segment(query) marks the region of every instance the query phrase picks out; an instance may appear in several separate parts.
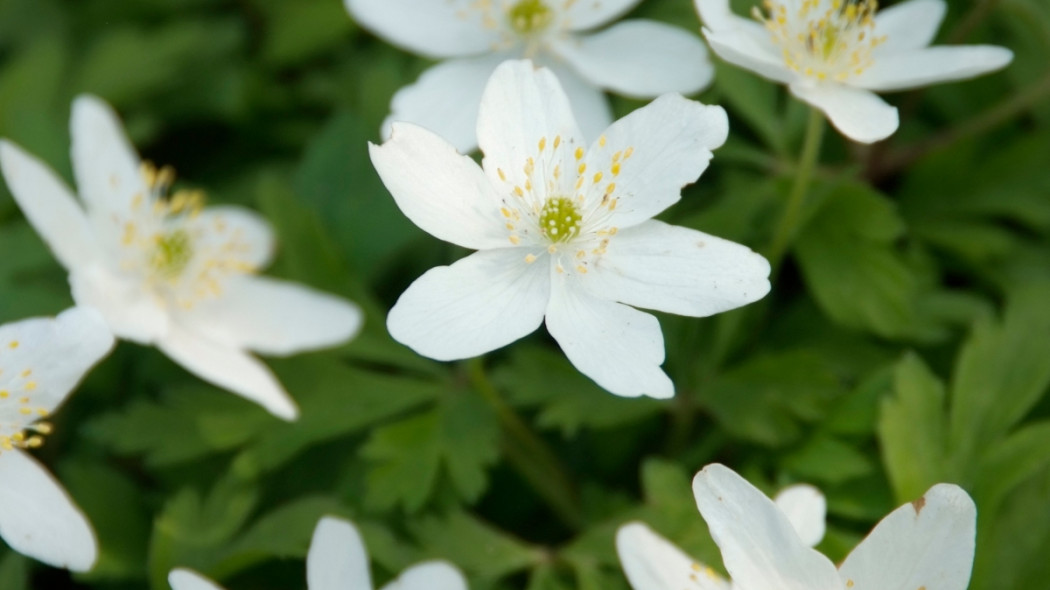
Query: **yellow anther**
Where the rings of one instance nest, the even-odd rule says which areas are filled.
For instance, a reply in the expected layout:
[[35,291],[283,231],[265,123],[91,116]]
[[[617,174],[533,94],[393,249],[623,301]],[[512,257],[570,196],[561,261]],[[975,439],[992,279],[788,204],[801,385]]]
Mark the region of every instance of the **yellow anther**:
[[583,158],[584,154],[584,149],[581,147],[577,147],[574,154],[576,160],[580,160]]

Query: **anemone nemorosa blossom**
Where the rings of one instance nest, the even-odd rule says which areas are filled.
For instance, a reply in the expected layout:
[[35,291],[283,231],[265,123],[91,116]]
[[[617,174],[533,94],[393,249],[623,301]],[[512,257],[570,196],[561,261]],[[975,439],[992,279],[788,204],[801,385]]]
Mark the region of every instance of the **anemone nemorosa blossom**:
[[[315,529],[307,557],[307,590],[372,590],[373,586],[369,569],[367,553],[359,533],[351,523],[334,517],[326,517],[321,519]],[[407,569],[397,578],[383,586],[380,590],[467,590],[467,584],[461,572],[449,563],[436,560],[421,563]],[[223,590],[218,586],[192,570],[176,569],[169,573],[169,583],[173,590]]]
[[[695,561],[670,542],[639,521],[620,526],[616,538],[617,551],[626,576],[633,590],[687,590],[691,588],[700,588],[704,590],[735,590],[735,586],[708,566]],[[826,500],[819,490],[807,484],[798,484],[783,489],[774,499],[775,506],[788,520],[798,536],[808,546],[815,546],[822,540],[825,530]]]
[[714,52],[730,63],[753,71],[771,80],[787,84],[796,97],[821,110],[842,134],[858,142],[869,143],[883,139],[895,132],[899,123],[897,108],[886,103],[873,92],[905,90],[937,83],[970,78],[1003,68],[1012,61],[1013,53],[1004,47],[979,45],[930,47],[946,11],[944,0],[909,0],[877,12],[878,0],[763,0],[764,11],[754,8],[754,21],[731,13],[728,0],[694,0],[704,26],[704,33]]
[[170,168],[157,169],[141,161],[129,143],[114,112],[100,99],[83,95],[74,101],[71,123],[73,169],[80,195],[80,202],[47,166],[9,141],[0,141],[0,167],[16,202],[67,271],[76,303],[98,308],[117,337],[156,346],[175,361],[202,378],[256,402],[281,418],[294,419],[299,410],[269,369],[246,351],[282,355],[339,344],[355,334],[361,322],[361,312],[351,302],[292,283],[255,275],[255,271],[269,264],[275,241],[268,223],[250,210],[232,206],[204,207],[200,192],[180,191],[167,195],[174,176]]
[[[721,551],[725,567],[731,577],[733,590],[920,590],[966,590],[974,557],[976,528],[976,507],[964,490],[952,484],[936,484],[922,497],[895,510],[883,519],[838,567],[829,559],[812,548],[796,531],[788,517],[765,495],[730,469],[718,464],[706,466],[694,479],[693,488],[698,507]],[[668,568],[658,576],[631,578],[634,590],[724,590],[727,586],[703,566],[650,547],[647,559],[659,559],[649,569]]]
[[402,211],[418,226],[440,239],[477,251],[453,264],[430,269],[404,292],[387,317],[391,335],[425,356],[441,360],[463,359],[486,353],[531,333],[543,322],[577,369],[617,395],[671,397],[675,388],[660,368],[665,356],[658,320],[630,305],[700,318],[761,299],[768,291],[769,262],[743,246],[687,228],[650,219],[679,200],[681,188],[697,179],[728,134],[725,110],[667,94],[612,125],[590,145],[585,144],[566,97],[553,73],[526,60],[506,62],[497,69],[483,95],[477,126],[478,141],[484,156],[481,166],[435,134],[413,124],[395,123],[391,140],[370,148],[373,164]]
[[680,28],[648,20],[627,20],[595,32],[638,4],[641,0],[344,0],[350,13],[359,23],[395,45],[430,58],[447,60],[428,69],[416,83],[399,90],[392,99],[391,113],[383,127],[386,138],[392,121],[412,122],[435,132],[465,153],[477,147],[474,130],[481,94],[494,68],[506,59],[529,58],[554,70],[570,98],[583,132],[593,138],[613,121],[602,89],[634,98],[652,98],[668,92],[693,93],[707,87],[714,73],[705,47],[697,36]]
[[40,446],[53,428],[47,419],[62,403],[91,367],[107,354],[113,346],[114,339],[102,317],[94,309],[77,307],[66,311],[53,318],[35,318],[0,325],[0,536],[14,550],[53,566],[86,572],[95,564],[98,552],[96,538],[89,522],[53,477],[25,451]]

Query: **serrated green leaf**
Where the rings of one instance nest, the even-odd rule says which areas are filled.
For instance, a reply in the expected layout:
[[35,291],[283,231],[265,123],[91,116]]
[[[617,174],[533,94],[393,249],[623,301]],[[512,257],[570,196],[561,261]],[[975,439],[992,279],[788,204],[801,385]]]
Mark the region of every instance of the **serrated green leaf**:
[[558,428],[567,436],[572,436],[582,428],[610,428],[644,419],[661,411],[666,404],[647,398],[627,399],[611,395],[575,369],[562,354],[538,347],[519,347],[513,352],[509,362],[498,367],[493,373],[493,380],[507,393],[510,403],[518,407],[539,409],[537,423],[544,428]]
[[367,444],[362,449],[362,455],[376,463],[370,472],[367,502],[373,506],[385,509],[400,503],[409,513],[419,510],[431,495],[440,473],[445,472],[461,498],[469,503],[477,499],[487,486],[486,469],[498,458],[498,442],[500,434],[494,414],[484,402],[473,395],[454,393],[443,398],[436,408],[393,424],[375,429]]
[[411,527],[420,543],[428,555],[447,559],[463,568],[470,579],[495,580],[525,569],[544,560],[543,552],[464,512],[454,512],[445,516],[426,518]]
[[946,477],[948,453],[945,386],[916,355],[907,355],[897,365],[894,372],[894,397],[882,400],[878,429],[884,463],[897,500],[903,502],[919,497],[934,483],[951,479]]

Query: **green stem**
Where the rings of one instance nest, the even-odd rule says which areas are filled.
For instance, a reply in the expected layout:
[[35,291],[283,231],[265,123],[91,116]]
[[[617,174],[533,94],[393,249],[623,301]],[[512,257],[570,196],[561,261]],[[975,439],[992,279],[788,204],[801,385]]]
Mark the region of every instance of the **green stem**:
[[769,257],[771,264],[774,268],[778,267],[796,231],[803,204],[819,157],[824,128],[824,115],[817,109],[811,107],[801,156],[796,171],[795,181],[792,187],[784,213],[774,235]]
[[475,389],[491,406],[499,419],[503,431],[502,450],[508,459],[567,527],[574,531],[580,530],[583,520],[575,489],[566,469],[544,441],[532,431],[520,417],[504,400],[487,375],[481,357],[467,361],[470,380]]

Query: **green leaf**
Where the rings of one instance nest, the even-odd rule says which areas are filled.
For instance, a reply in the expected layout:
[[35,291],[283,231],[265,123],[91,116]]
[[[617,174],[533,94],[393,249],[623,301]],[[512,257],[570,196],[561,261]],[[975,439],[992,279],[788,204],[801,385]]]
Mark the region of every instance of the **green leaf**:
[[908,354],[898,363],[894,372],[894,397],[882,400],[878,431],[884,463],[897,500],[903,502],[919,497],[933,484],[942,481],[949,481],[946,464],[948,459],[945,386],[916,355]]
[[943,337],[942,327],[917,312],[919,297],[932,281],[897,249],[895,243],[903,234],[905,229],[891,202],[878,192],[859,184],[843,184],[831,192],[824,205],[805,227],[795,246],[796,256],[808,288],[826,314],[838,323],[851,328],[869,331],[882,337],[931,340]]
[[834,437],[823,434],[817,434],[811,438],[800,448],[784,458],[782,465],[785,469],[789,470],[801,480],[834,486],[873,474],[876,467],[869,458],[854,446]]
[[146,462],[153,466],[170,465],[237,448],[273,426],[277,420],[255,405],[218,388],[202,385],[184,385],[163,390],[160,399],[135,398],[125,408],[100,415],[87,423],[84,428],[88,436],[100,442],[116,453],[126,455],[145,455]]
[[359,432],[377,423],[388,420],[439,396],[446,386],[431,381],[367,372],[347,366],[330,357],[319,355],[309,355],[272,363],[281,379],[300,405],[301,415],[296,423],[281,423],[271,427],[234,460],[234,471],[246,476],[275,469],[294,458],[308,447],[343,436]]
[[8,549],[3,552],[3,557],[0,561],[0,586],[6,590],[30,590],[29,581],[29,560],[23,556],[12,550]]
[[368,153],[368,140],[374,140],[375,131],[353,112],[343,112],[332,119],[308,147],[296,176],[295,189],[319,214],[349,260],[362,277],[372,277],[385,270],[392,254],[423,234],[400,211],[373,168]]
[[139,580],[146,576],[147,543],[150,532],[150,515],[136,482],[123,473],[102,462],[90,459],[87,455],[73,455],[65,459],[59,467],[60,479],[79,507],[85,512],[97,535],[99,544],[99,558],[93,569],[85,576],[95,580]]
[[348,511],[334,498],[319,496],[307,496],[287,503],[260,517],[223,552],[225,557],[212,571],[217,577],[225,578],[258,563],[274,558],[288,559],[305,557],[315,528],[323,516],[342,516]]
[[471,580],[496,580],[525,569],[546,559],[543,550],[532,546],[464,512],[454,512],[445,516],[425,518],[410,528],[429,556],[445,558],[463,568]]
[[980,475],[974,491],[974,495],[982,509],[994,514],[1008,493],[1032,477],[1032,474],[1045,471],[1050,465],[1050,422],[1044,421],[1020,429],[990,448],[981,458],[979,470]]
[[953,396],[950,421],[952,446],[958,448],[964,459],[1003,435],[1029,412],[1050,386],[1050,316],[1047,312],[1047,303],[1050,299],[1050,284],[1035,284],[1017,289],[1009,298],[1003,320],[998,323],[990,320],[978,322],[959,354],[952,380]]
[[665,404],[648,398],[627,399],[615,396],[603,390],[573,367],[562,354],[545,348],[518,346],[512,351],[510,361],[493,370],[493,379],[502,390],[506,391],[511,404],[523,408],[539,408],[537,423],[543,428],[559,428],[567,436],[572,436],[583,427],[607,429],[645,419],[661,411]]
[[842,384],[822,356],[806,350],[793,350],[771,354],[754,356],[743,363],[724,372],[699,392],[702,405],[712,413],[721,426],[734,435],[749,441],[769,446],[783,446],[798,440],[803,432],[803,424],[821,419],[831,402],[844,392]]
[[498,457],[498,442],[500,434],[494,414],[480,398],[466,393],[452,393],[444,397],[435,409],[374,430],[368,442],[362,449],[361,455],[375,463],[369,474],[369,486],[366,499],[369,505],[384,509],[400,504],[410,513],[419,510],[433,493],[439,473],[446,473],[461,498],[468,503],[475,501],[487,487],[487,469]]

